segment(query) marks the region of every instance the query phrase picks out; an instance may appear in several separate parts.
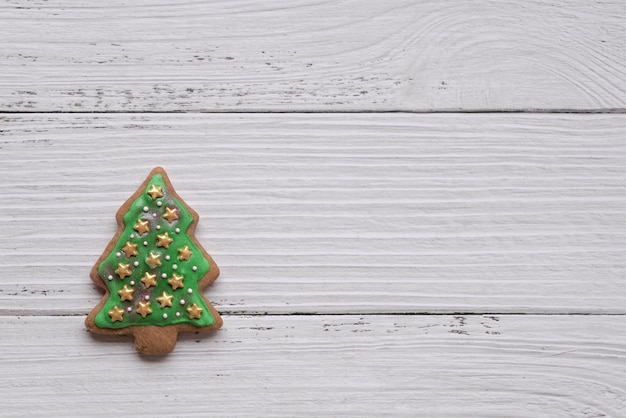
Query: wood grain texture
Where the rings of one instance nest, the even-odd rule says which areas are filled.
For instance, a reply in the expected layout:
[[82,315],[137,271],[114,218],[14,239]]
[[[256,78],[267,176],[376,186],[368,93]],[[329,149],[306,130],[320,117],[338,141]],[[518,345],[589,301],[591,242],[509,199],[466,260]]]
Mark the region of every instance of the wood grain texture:
[[201,215],[196,237],[221,266],[221,277],[205,293],[221,313],[453,313],[457,312],[592,313],[625,313],[626,241],[626,115],[409,115],[405,114],[245,115],[222,114],[88,115],[51,114],[2,116],[0,140],[0,229],[5,235],[0,244],[0,313],[7,315],[86,314],[100,298],[87,273],[116,230],[115,212],[155,165],[164,165],[180,195]]
[[204,1],[156,0],[136,2],[109,1],[87,6],[71,1],[14,0],[0,5],[0,111],[99,111],[352,111],[601,110],[623,111],[626,107],[626,27],[623,21],[626,3],[622,1],[561,0],[557,1],[395,0],[302,1],[284,0],[253,2],[242,0]]
[[[237,416],[626,417],[626,56],[626,1],[325,0],[109,1],[82,5],[72,1],[14,0],[0,4],[0,353],[0,416]],[[84,316],[102,296],[88,278],[90,268],[116,231],[115,212],[156,165],[165,166],[178,193],[201,215],[196,237],[220,265],[222,275],[205,293],[224,316],[225,328],[209,335],[184,334],[169,357],[146,359],[136,353],[131,339],[92,335],[84,329]],[[522,112],[526,114],[382,114],[394,112]],[[611,113],[615,114],[527,114],[536,111]]]
[[109,416],[116,414],[131,416],[418,416],[446,417],[471,416],[494,417],[617,417],[626,415],[626,322],[623,317],[587,316],[327,316],[225,317],[225,327],[210,337],[188,336],[180,341],[175,352],[163,359],[145,359],[135,353],[130,340],[96,339],[82,329],[82,317],[0,317],[0,350],[3,354],[0,405],[5,416]]

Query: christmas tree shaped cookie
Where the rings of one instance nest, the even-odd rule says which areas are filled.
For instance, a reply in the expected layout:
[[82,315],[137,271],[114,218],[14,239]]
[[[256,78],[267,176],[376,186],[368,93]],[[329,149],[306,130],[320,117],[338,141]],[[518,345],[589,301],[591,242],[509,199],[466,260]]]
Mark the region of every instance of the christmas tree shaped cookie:
[[202,294],[202,289],[214,281],[219,275],[219,268],[193,236],[199,217],[175,192],[164,170],[159,167],[153,169],[148,178],[117,212],[118,231],[92,269],[90,275],[93,281],[106,292],[104,297],[86,318],[86,327],[97,334],[134,335],[136,348],[144,354],[163,354],[173,350],[179,331],[204,331],[220,328],[223,323],[218,313]]

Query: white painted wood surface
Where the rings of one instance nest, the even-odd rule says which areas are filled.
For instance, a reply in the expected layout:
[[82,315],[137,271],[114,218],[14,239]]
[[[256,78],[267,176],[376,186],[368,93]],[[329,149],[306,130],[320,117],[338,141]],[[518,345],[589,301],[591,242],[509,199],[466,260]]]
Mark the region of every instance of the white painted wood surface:
[[0,242],[0,274],[22,278],[0,283],[0,311],[9,314],[86,314],[100,297],[89,280],[81,280],[116,231],[115,212],[155,165],[164,165],[180,195],[201,215],[197,236],[221,267],[222,275],[207,294],[224,313],[461,313],[624,313],[626,265],[626,115],[299,115],[162,114],[158,115],[19,115],[5,117],[2,148],[3,157],[0,210],[6,239]]
[[[0,351],[4,356],[0,386],[6,415],[102,414],[165,415],[267,415],[550,416],[622,416],[626,405],[624,278],[626,115],[248,114],[23,114],[2,116],[0,229],[7,235],[0,243]],[[173,355],[161,360],[144,360],[135,353],[129,339],[91,337],[83,328],[84,316],[101,296],[88,279],[88,270],[115,231],[114,213],[153,165],[165,164],[179,193],[201,214],[198,238],[219,263],[223,275],[205,292],[225,316],[225,328],[209,336],[182,335]],[[435,315],[443,312],[506,313],[494,315]]]
[[[624,417],[626,413],[626,105],[626,3],[619,1],[374,1],[151,1],[83,3],[13,0],[0,4],[0,226],[0,416],[265,416]],[[155,165],[165,165],[178,192],[201,214],[197,237],[221,266],[222,276],[205,292],[224,316],[225,327],[209,336],[183,335],[171,356],[148,359],[136,354],[129,339],[94,337],[84,330],[83,319],[101,296],[88,279],[89,269],[115,231],[114,213]]]
[[160,360],[138,358],[129,340],[95,339],[82,328],[83,317],[0,317],[0,349],[3,355],[0,405],[5,416],[20,415],[25,409],[33,416],[110,416],[114,414],[129,416],[369,416],[376,416],[611,417],[623,416],[626,399],[626,321],[620,316],[521,316],[310,316],[225,316],[225,327],[210,337],[183,337],[172,354]]
[[225,0],[208,2],[180,0],[118,1],[78,4],[74,1],[13,0],[0,6],[0,111],[305,111],[560,110],[564,109],[625,111],[626,105],[626,33],[624,1],[559,0],[555,1],[422,0],[270,1]]

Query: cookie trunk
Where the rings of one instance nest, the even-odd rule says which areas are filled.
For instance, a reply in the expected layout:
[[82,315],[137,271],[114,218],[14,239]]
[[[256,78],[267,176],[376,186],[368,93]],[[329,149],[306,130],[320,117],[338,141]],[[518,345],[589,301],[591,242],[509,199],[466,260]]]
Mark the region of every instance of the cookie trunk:
[[166,354],[172,351],[176,344],[178,331],[175,327],[169,326],[165,327],[155,326],[142,326],[140,327],[135,327],[133,333],[135,337],[135,345],[138,351],[144,354],[149,354],[153,355]]

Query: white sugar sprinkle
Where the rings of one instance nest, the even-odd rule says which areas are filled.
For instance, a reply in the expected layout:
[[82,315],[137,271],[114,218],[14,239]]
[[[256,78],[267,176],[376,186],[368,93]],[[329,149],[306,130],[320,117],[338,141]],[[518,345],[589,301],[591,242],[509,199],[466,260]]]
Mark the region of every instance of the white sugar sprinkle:
[[144,212],[148,212],[149,210],[148,206],[144,206],[143,209]]
[[164,319],[167,319],[168,316],[167,313],[164,313],[163,316]]
[[180,302],[181,305],[184,305],[186,303],[184,299],[181,299]]

